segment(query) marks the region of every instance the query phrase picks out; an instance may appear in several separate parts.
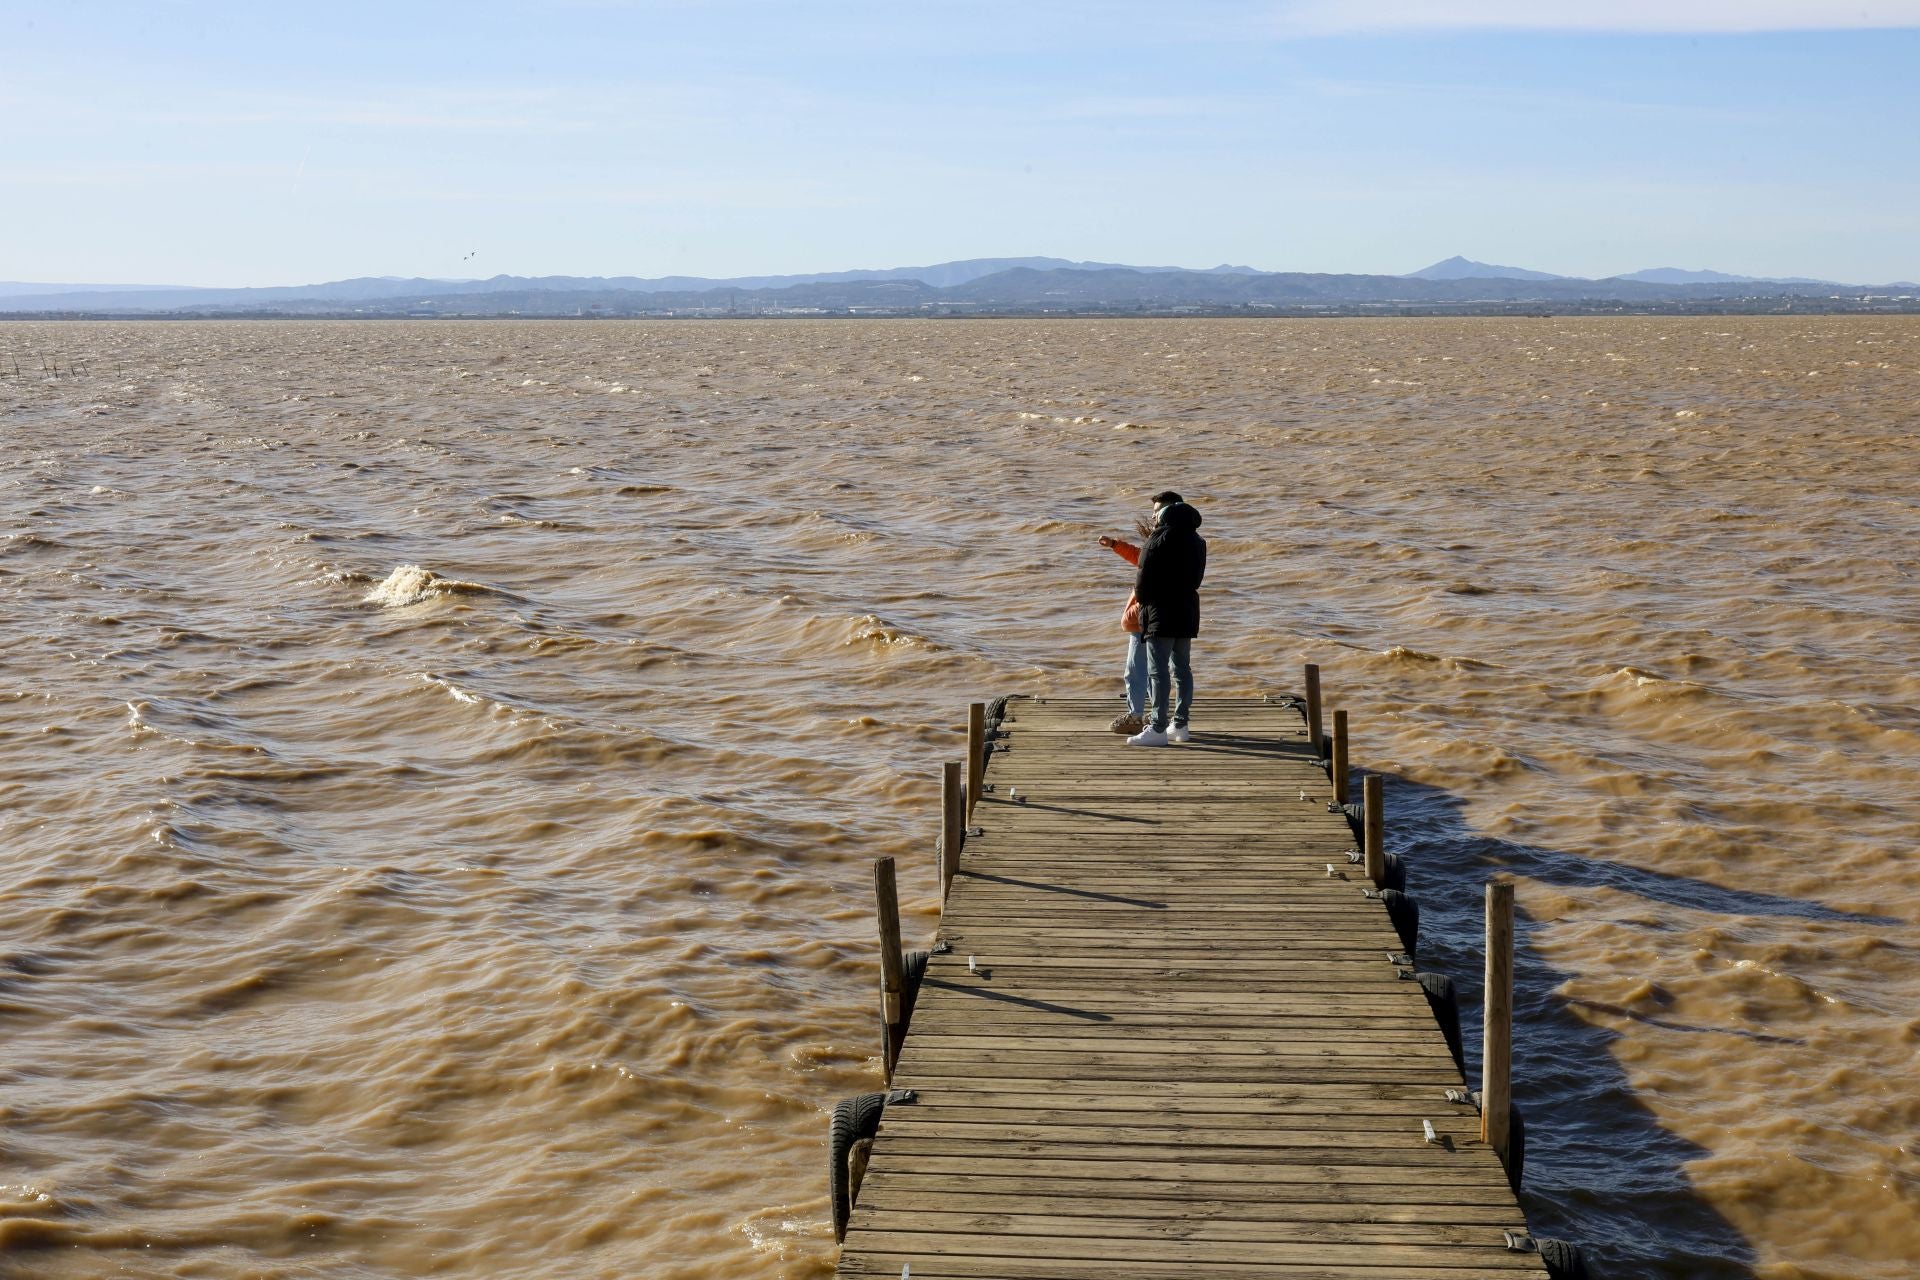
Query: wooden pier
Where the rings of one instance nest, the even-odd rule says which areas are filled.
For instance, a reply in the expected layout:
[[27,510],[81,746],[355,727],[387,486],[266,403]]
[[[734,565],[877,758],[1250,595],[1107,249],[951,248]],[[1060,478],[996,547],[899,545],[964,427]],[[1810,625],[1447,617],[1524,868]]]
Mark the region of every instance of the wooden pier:
[[[855,1148],[835,1176],[852,1182],[839,1275],[927,1280],[1254,1280],[1513,1280],[1559,1273],[1530,1239],[1506,1169],[1504,1025],[1489,1028],[1500,1113],[1483,1121],[1443,1027],[1447,984],[1421,980],[1411,914],[1380,844],[1377,778],[1364,808],[1338,809],[1327,759],[1346,760],[1345,715],[1323,740],[1316,672],[1309,671],[1309,708],[1296,699],[1206,700],[1189,745],[1133,749],[1107,730],[1111,700],[1011,700],[989,743],[976,716],[969,804],[950,765],[941,864],[952,881],[933,954],[885,966],[891,1092],[836,1115]],[[880,881],[883,949],[899,947],[889,859]]]

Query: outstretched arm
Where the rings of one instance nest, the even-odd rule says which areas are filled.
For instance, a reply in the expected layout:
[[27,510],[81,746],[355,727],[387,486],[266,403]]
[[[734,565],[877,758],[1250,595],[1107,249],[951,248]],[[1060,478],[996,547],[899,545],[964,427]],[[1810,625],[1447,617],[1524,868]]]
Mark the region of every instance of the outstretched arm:
[[1132,565],[1138,565],[1140,557],[1140,548],[1134,544],[1121,539],[1104,535],[1099,539],[1100,545],[1114,551],[1118,555]]

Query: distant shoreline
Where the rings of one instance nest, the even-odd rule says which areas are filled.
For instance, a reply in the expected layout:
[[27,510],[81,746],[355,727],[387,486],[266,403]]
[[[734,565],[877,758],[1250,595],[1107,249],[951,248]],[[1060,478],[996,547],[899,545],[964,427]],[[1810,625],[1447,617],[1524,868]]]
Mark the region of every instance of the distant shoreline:
[[0,311],[0,323],[277,320],[316,321],[502,320],[506,321],[687,320],[1068,319],[1118,320],[1217,319],[1479,318],[1857,316],[1920,315],[1920,296],[1767,300],[1772,305],[1694,302],[1652,303],[1605,303],[1554,306],[1490,303],[1280,305],[1152,308],[1090,307],[1045,309],[928,307],[908,308],[783,309],[779,308],[541,311],[212,309],[184,311]]

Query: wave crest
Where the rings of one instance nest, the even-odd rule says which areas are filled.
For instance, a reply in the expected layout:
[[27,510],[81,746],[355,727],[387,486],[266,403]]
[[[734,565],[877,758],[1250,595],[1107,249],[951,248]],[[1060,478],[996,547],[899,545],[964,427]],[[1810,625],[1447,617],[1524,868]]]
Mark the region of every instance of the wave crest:
[[481,584],[445,578],[419,565],[400,565],[363,597],[363,602],[388,607],[403,607],[417,604],[438,596],[472,594],[499,594],[497,589]]

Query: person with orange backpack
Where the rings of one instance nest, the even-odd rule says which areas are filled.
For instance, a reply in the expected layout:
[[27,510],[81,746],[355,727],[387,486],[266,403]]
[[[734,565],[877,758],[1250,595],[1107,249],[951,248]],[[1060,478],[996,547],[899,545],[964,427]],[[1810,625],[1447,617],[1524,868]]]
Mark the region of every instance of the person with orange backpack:
[[[1128,634],[1129,642],[1123,677],[1123,687],[1127,710],[1110,724],[1109,729],[1116,734],[1134,735],[1146,727],[1145,715],[1149,685],[1148,650],[1141,637],[1140,604],[1136,593],[1130,593],[1122,618],[1123,630]],[[1141,545],[1102,534],[1098,544],[1113,551],[1129,564],[1137,568],[1141,552]],[[1143,517],[1136,521],[1135,530],[1142,543],[1152,536],[1155,526],[1154,519]],[[1156,500],[1156,517],[1162,505]]]

